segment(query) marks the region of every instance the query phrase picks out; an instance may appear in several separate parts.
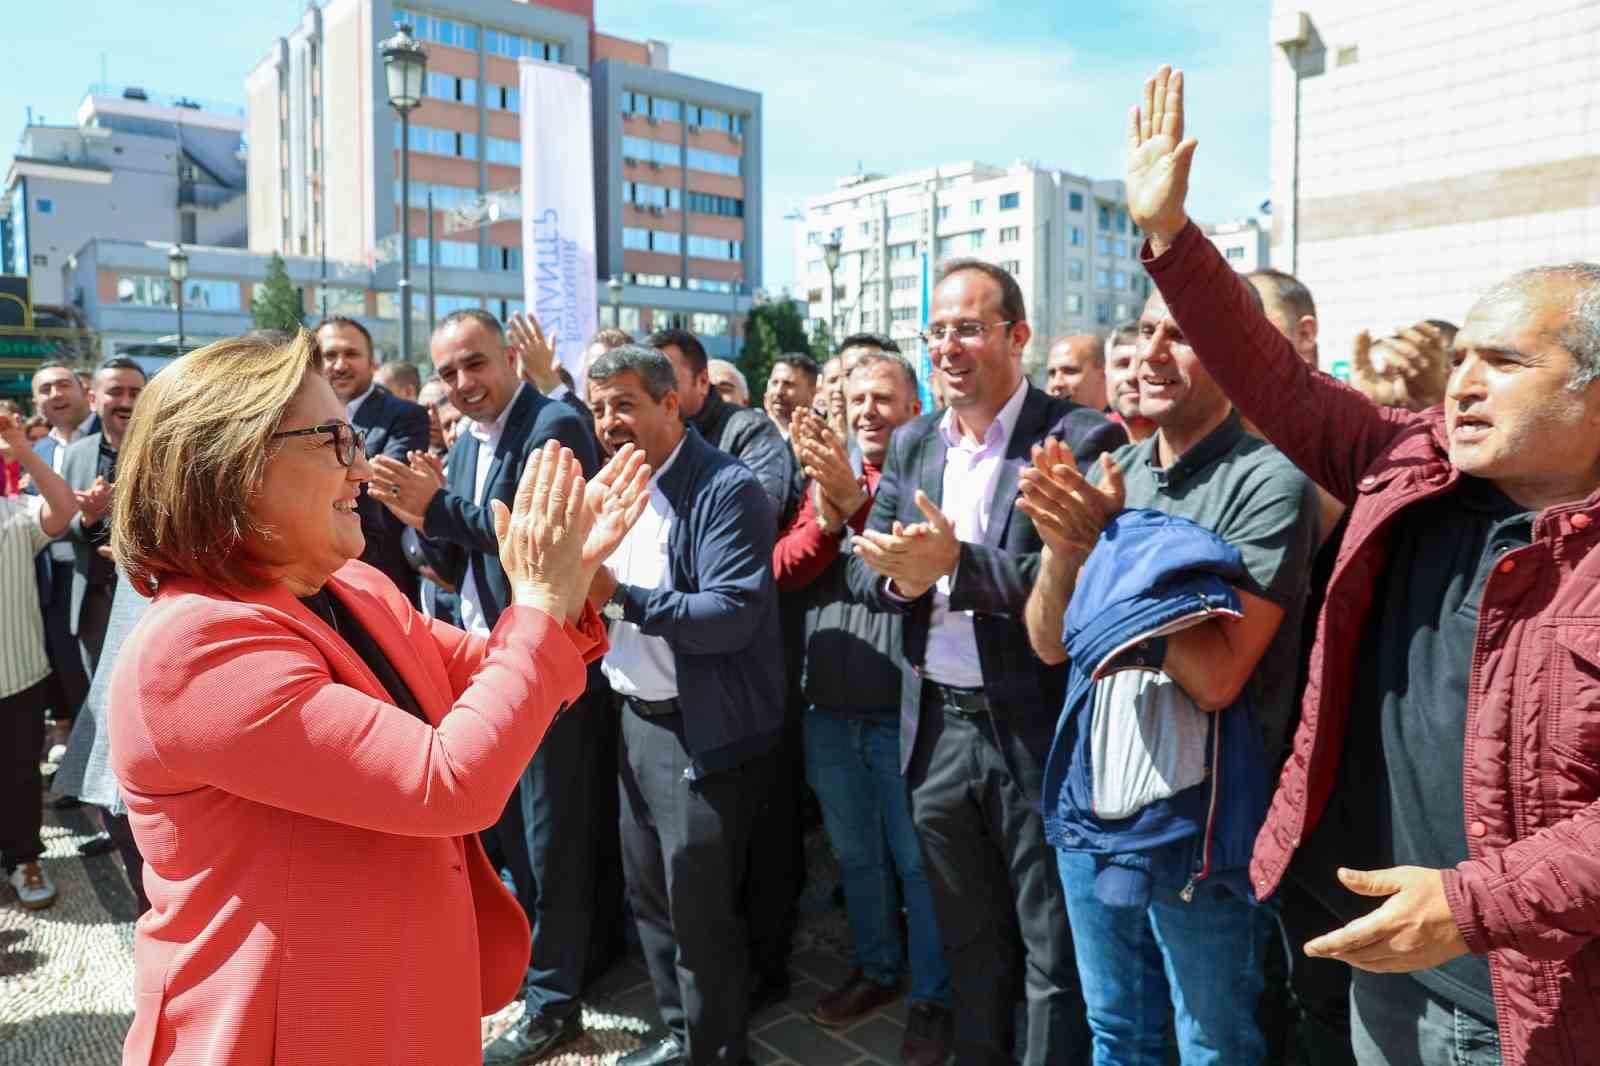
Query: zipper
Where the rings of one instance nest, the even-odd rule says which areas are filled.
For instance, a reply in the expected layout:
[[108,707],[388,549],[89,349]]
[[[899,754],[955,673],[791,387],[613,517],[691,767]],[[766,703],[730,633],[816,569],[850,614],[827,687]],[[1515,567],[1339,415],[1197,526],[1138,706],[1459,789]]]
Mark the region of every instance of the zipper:
[[1212,721],[1213,745],[1212,785],[1205,830],[1201,866],[1199,871],[1191,874],[1185,886],[1179,893],[1180,900],[1185,903],[1192,903],[1197,883],[1209,877],[1213,838],[1220,785],[1220,723],[1214,716]]

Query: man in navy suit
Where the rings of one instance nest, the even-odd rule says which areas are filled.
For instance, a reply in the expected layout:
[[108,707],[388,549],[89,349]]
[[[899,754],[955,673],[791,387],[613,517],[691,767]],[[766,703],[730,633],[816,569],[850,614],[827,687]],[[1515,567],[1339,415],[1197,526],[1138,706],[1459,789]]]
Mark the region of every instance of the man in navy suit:
[[[471,423],[449,451],[443,488],[428,469],[385,456],[374,459],[371,489],[398,517],[422,531],[436,572],[458,589],[460,623],[467,631],[488,634],[511,598],[488,503],[497,498],[510,507],[527,456],[553,438],[571,450],[588,477],[598,472],[598,453],[592,429],[571,405],[545,397],[520,378],[500,322],[485,310],[464,308],[441,319],[431,339],[431,359],[454,404]],[[602,828],[594,819],[593,782],[602,769],[596,754],[596,723],[610,709],[587,696],[556,718],[496,828],[496,838],[534,932],[524,1016],[484,1052],[486,1064],[527,1063],[577,1038],[582,1032],[579,1002],[592,914],[595,839]]]
[[1020,470],[1047,436],[1063,440],[1085,464],[1126,441],[1125,433],[1095,410],[1039,392],[1021,373],[1021,355],[1031,336],[1021,290],[1009,272],[981,260],[957,259],[942,267],[924,335],[949,408],[904,425],[894,436],[865,533],[855,538],[849,574],[852,595],[876,609],[902,612],[901,762],[952,979],[955,1059],[965,1066],[1009,1066],[1013,1061],[1015,1003],[1027,1002],[1026,1066],[1087,1062],[1090,1043],[1061,886],[1039,809],[1042,772],[1064,695],[1066,666],[1046,667],[1031,653],[1023,620],[1028,593],[1038,572],[1042,542],[1029,518],[1016,508]]
[[[427,413],[420,405],[401,399],[375,381],[376,365],[370,334],[357,320],[342,316],[331,316],[318,323],[313,332],[323,356],[324,372],[337,397],[345,406],[345,419],[366,434],[365,449],[369,460],[381,455],[405,462],[411,451],[427,451],[429,444],[429,423]],[[402,542],[406,524],[372,498],[369,487],[356,501],[366,545],[360,558],[386,574],[412,603],[419,603],[418,575],[408,562]]]
[[[48,688],[52,716],[58,721],[73,719],[88,692],[89,681],[70,622],[70,612],[74,551],[71,542],[62,538],[37,555],[35,561],[41,610],[44,621],[47,651],[52,667]],[[98,416],[92,413],[90,398],[76,372],[64,363],[46,362],[35,371],[32,381],[33,407],[50,423],[50,432],[32,447],[59,475],[67,447],[100,429]]]

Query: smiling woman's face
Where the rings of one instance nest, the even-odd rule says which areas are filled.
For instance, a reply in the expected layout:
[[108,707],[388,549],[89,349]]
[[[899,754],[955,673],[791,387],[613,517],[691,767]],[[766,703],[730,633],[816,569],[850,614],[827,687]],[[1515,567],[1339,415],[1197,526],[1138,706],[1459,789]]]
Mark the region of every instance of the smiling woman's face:
[[[250,507],[253,519],[271,535],[255,549],[280,570],[282,580],[300,597],[319,589],[330,574],[361,554],[366,545],[355,503],[370,472],[364,455],[359,454],[349,468],[340,463],[333,433],[277,438],[259,490]],[[344,407],[321,374],[307,373],[279,428],[280,433],[345,420]]]

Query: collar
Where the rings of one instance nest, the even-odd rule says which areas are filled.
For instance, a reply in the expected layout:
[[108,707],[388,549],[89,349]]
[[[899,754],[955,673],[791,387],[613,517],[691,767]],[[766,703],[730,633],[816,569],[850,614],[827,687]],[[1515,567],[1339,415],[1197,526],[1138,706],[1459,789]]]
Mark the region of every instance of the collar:
[[346,415],[347,420],[353,418],[355,413],[367,399],[371,396],[378,386],[374,380],[369,386],[367,390],[345,405]]
[[497,440],[503,432],[511,413],[517,405],[528,386],[527,382],[521,382],[508,403],[493,423],[486,427],[472,420],[466,430],[482,444],[491,444]]
[[658,470],[653,473],[648,486],[654,490],[663,476],[673,467],[684,447],[690,434],[686,431],[667,459]]
[[1155,484],[1160,488],[1175,489],[1232,450],[1241,438],[1245,436],[1242,419],[1237,410],[1233,410],[1221,424],[1194,446],[1180,456],[1169,467],[1159,467],[1159,434],[1154,434],[1140,446],[1147,449],[1141,459],[1148,467]]
[[[980,446],[987,446],[995,443],[1004,444],[1009,440],[1020,417],[1028,389],[1028,378],[1024,375],[1010,398],[997,414]],[[948,447],[957,447],[965,436],[956,425],[956,413],[954,408],[948,408],[939,422],[939,430]]]
[[92,416],[64,436],[56,427],[52,426],[49,431],[48,436],[62,446],[70,445],[88,434],[87,427],[93,416]]
[[714,386],[709,391],[700,411],[695,415],[685,421],[693,425],[709,440],[709,430],[721,417],[723,408],[728,406]]

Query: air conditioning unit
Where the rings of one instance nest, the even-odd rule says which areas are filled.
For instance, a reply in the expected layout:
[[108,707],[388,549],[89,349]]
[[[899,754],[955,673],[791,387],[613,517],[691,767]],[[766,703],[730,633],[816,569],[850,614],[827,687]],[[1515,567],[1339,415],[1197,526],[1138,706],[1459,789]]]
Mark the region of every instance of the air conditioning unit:
[[729,136],[730,140],[736,143],[741,142],[743,138],[742,133],[735,131],[730,131]]
[[628,156],[623,156],[623,163],[626,165],[636,165],[640,162],[636,157]]
[[663,208],[657,205],[653,205],[648,209],[652,215],[659,216],[663,215]]

